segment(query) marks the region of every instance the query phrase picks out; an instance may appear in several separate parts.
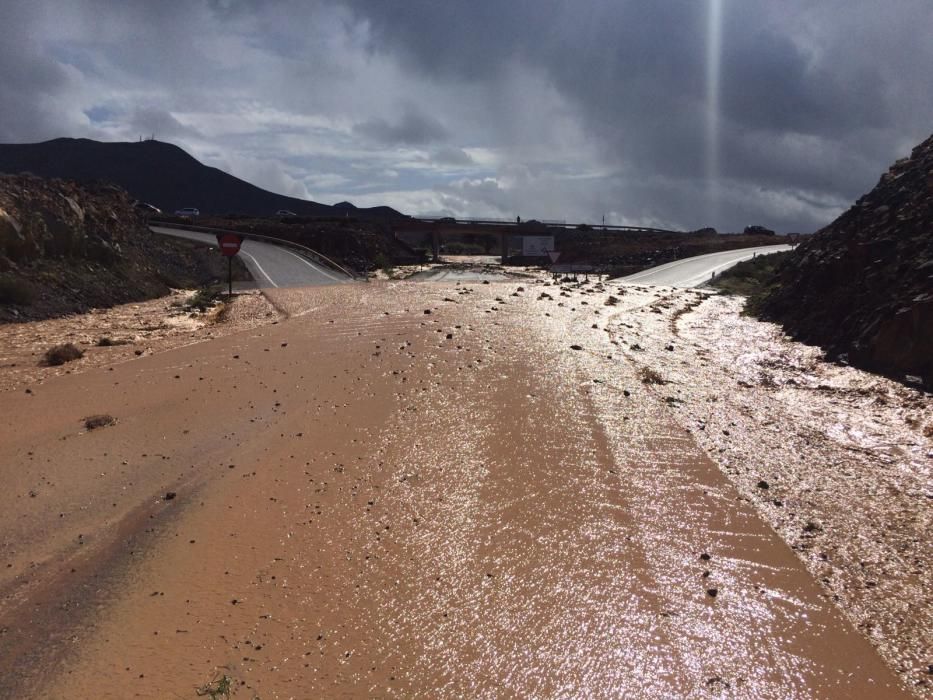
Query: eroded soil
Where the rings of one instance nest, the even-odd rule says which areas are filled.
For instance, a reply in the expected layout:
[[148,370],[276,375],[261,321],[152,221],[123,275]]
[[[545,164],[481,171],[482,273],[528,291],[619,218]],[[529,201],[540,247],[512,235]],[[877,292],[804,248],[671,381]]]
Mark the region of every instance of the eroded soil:
[[[48,320],[0,325],[0,391],[25,388],[54,376],[79,372],[128,360],[269,323],[283,316],[258,292],[238,293],[230,300],[203,311],[185,306],[195,292],[188,290],[175,290],[171,295],[150,301],[120,305]],[[58,366],[50,366],[43,360],[46,350],[63,343],[73,343],[85,353],[81,359]],[[101,339],[107,339],[114,344],[101,345]]]
[[[382,283],[274,292],[271,300],[292,319],[64,376],[1,394],[0,472],[9,497],[0,519],[0,697],[192,697],[209,681],[229,677],[236,697],[626,697],[873,698],[928,693],[929,625],[930,409],[929,398],[848,368],[820,364],[814,351],[785,341],[770,326],[736,316],[735,302],[694,292],[525,282],[490,284]],[[84,416],[113,414],[116,424],[87,432]]]

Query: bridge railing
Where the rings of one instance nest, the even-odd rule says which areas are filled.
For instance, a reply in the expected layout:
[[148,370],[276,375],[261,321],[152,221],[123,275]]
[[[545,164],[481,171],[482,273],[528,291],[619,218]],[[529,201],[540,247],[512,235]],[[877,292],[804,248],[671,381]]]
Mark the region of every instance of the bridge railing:
[[525,227],[530,229],[537,225],[553,228],[561,228],[567,230],[600,231],[644,233],[681,234],[685,232],[649,227],[577,223],[578,224],[568,223],[564,220],[529,220],[518,222],[513,219],[490,218],[486,219],[453,219],[449,217],[436,218],[428,217],[411,217],[411,220],[423,223],[475,225],[483,225],[509,227],[515,229],[515,235],[520,235]]
[[353,279],[359,279],[358,275],[311,248],[286,239],[282,239],[264,235],[231,230],[185,224],[179,224],[174,222],[151,219],[147,222],[149,226],[161,226],[165,228],[171,228],[216,234],[232,234],[245,238],[282,246],[294,248],[300,253],[314,262],[337,271]]

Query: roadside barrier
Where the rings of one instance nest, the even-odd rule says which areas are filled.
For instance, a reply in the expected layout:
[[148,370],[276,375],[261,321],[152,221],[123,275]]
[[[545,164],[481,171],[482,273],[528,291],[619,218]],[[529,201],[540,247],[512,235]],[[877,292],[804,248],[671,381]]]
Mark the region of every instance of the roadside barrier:
[[155,226],[215,234],[233,234],[246,239],[250,239],[296,249],[298,253],[323,266],[328,267],[341,273],[354,280],[359,279],[359,276],[320,253],[306,246],[287,240],[263,235],[231,230],[200,226],[151,219],[147,222],[149,227]]

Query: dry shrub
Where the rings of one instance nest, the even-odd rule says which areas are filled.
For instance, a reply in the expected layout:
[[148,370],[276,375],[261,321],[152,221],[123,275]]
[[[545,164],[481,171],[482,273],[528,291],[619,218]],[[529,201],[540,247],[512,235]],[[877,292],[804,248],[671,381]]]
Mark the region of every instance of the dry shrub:
[[639,371],[639,376],[643,384],[662,385],[668,383],[660,375],[658,372],[651,368],[647,367],[642,367]]
[[64,343],[53,347],[46,351],[44,358],[47,365],[52,366],[60,365],[79,359],[85,355],[83,351],[72,343]]

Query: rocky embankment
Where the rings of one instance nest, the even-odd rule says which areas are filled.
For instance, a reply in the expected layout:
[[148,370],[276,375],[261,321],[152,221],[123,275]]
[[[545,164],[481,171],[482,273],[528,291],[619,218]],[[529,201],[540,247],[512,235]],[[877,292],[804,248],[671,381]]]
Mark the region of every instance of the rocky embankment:
[[170,287],[193,287],[207,284],[226,275],[222,258],[207,248],[153,237],[135,211],[128,193],[112,185],[81,186],[70,181],[44,179],[29,175],[0,176],[0,322],[33,320],[162,296],[168,293]]
[[914,149],[910,157],[898,161],[882,176],[876,187],[836,220],[800,246],[778,270],[778,285],[759,307],[763,316],[781,323],[797,339],[823,346],[831,357],[933,388],[933,135]]

